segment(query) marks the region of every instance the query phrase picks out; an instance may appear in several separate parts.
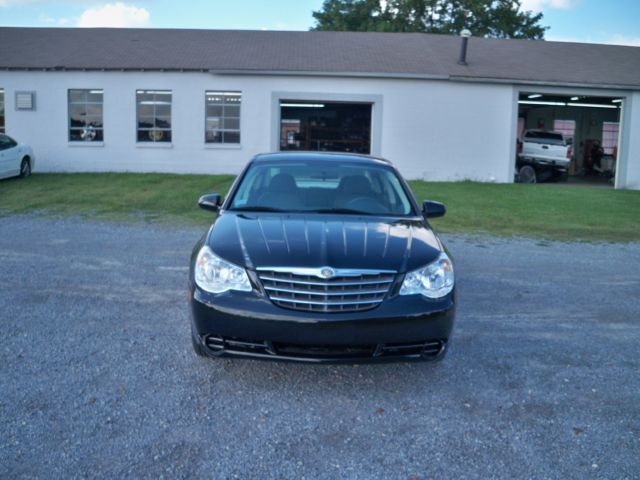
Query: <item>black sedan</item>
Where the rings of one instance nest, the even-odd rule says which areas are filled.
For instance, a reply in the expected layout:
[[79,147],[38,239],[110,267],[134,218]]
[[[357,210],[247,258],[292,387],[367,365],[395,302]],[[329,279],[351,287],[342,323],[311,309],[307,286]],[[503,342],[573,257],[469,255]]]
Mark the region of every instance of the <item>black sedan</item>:
[[193,249],[190,271],[190,296],[193,346],[197,355],[215,357],[224,355],[312,362],[360,362],[370,360],[409,359],[435,360],[444,357],[456,314],[453,263],[426,219],[444,215],[444,205],[424,200],[421,209],[398,171],[386,160],[356,154],[300,153],[274,153],[255,156],[237,178],[224,202],[219,194],[204,195],[198,202],[201,207],[218,213],[213,225]]

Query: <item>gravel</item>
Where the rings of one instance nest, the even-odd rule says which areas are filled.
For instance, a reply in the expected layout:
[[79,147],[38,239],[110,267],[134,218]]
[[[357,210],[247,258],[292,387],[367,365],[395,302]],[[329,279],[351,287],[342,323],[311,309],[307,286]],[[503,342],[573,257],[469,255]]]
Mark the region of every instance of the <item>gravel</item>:
[[131,478],[387,478],[391,479],[464,478],[639,478],[640,466],[640,244],[590,244],[448,235],[445,239],[457,265],[459,307],[452,347],[443,363],[320,366],[241,360],[198,359],[191,350],[187,298],[187,264],[192,247],[202,230],[23,216],[0,217],[0,478],[126,477]]

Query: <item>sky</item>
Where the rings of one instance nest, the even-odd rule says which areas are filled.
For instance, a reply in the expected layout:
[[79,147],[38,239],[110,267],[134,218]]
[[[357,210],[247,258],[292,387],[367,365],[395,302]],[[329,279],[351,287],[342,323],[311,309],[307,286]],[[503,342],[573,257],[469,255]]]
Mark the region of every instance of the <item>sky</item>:
[[[323,0],[182,0],[125,0],[121,1],[99,0],[74,0],[58,1],[36,0],[0,0],[0,26],[57,27],[132,27],[291,30],[308,30],[313,24],[312,11],[320,9]],[[522,0],[523,9],[544,13],[542,24],[549,27],[545,36],[546,40],[617,44],[640,46],[640,0]]]

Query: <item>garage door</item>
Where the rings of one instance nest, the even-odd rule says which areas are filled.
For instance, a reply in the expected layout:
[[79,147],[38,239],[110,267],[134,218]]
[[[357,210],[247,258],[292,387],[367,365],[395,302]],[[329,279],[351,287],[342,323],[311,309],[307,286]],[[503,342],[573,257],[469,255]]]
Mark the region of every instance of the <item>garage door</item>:
[[[575,182],[613,186],[617,169],[619,154],[620,118],[623,100],[618,97],[606,97],[586,96],[579,94],[552,94],[533,92],[521,92],[518,101],[518,156],[516,160],[516,173],[523,169],[530,171],[527,178],[533,178],[534,170],[537,181],[562,180],[568,179]],[[566,150],[568,166],[559,159],[560,166],[555,164],[553,157],[545,158],[527,152],[527,138],[529,143],[537,141],[532,137],[541,137],[540,143],[544,144],[543,138],[559,138],[564,145],[569,146]],[[553,148],[543,144],[540,148]]]
[[312,101],[280,100],[280,150],[328,151],[362,153],[371,154],[371,121],[372,103],[359,103]]

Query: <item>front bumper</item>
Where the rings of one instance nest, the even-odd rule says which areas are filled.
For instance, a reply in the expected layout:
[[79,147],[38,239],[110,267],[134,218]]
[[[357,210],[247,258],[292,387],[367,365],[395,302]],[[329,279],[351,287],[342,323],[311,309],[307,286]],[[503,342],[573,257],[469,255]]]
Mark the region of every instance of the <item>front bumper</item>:
[[569,158],[551,157],[544,157],[528,156],[521,153],[518,157],[518,162],[522,164],[533,164],[543,166],[555,167],[561,169],[567,169],[571,161]]
[[387,360],[439,360],[445,355],[455,316],[455,292],[437,301],[428,300],[418,295],[389,298],[372,310],[349,313],[320,313],[289,310],[276,306],[267,298],[255,292],[228,292],[214,296],[195,287],[192,293],[191,305],[193,328],[193,339],[209,356],[234,356],[318,363],[382,361]]

